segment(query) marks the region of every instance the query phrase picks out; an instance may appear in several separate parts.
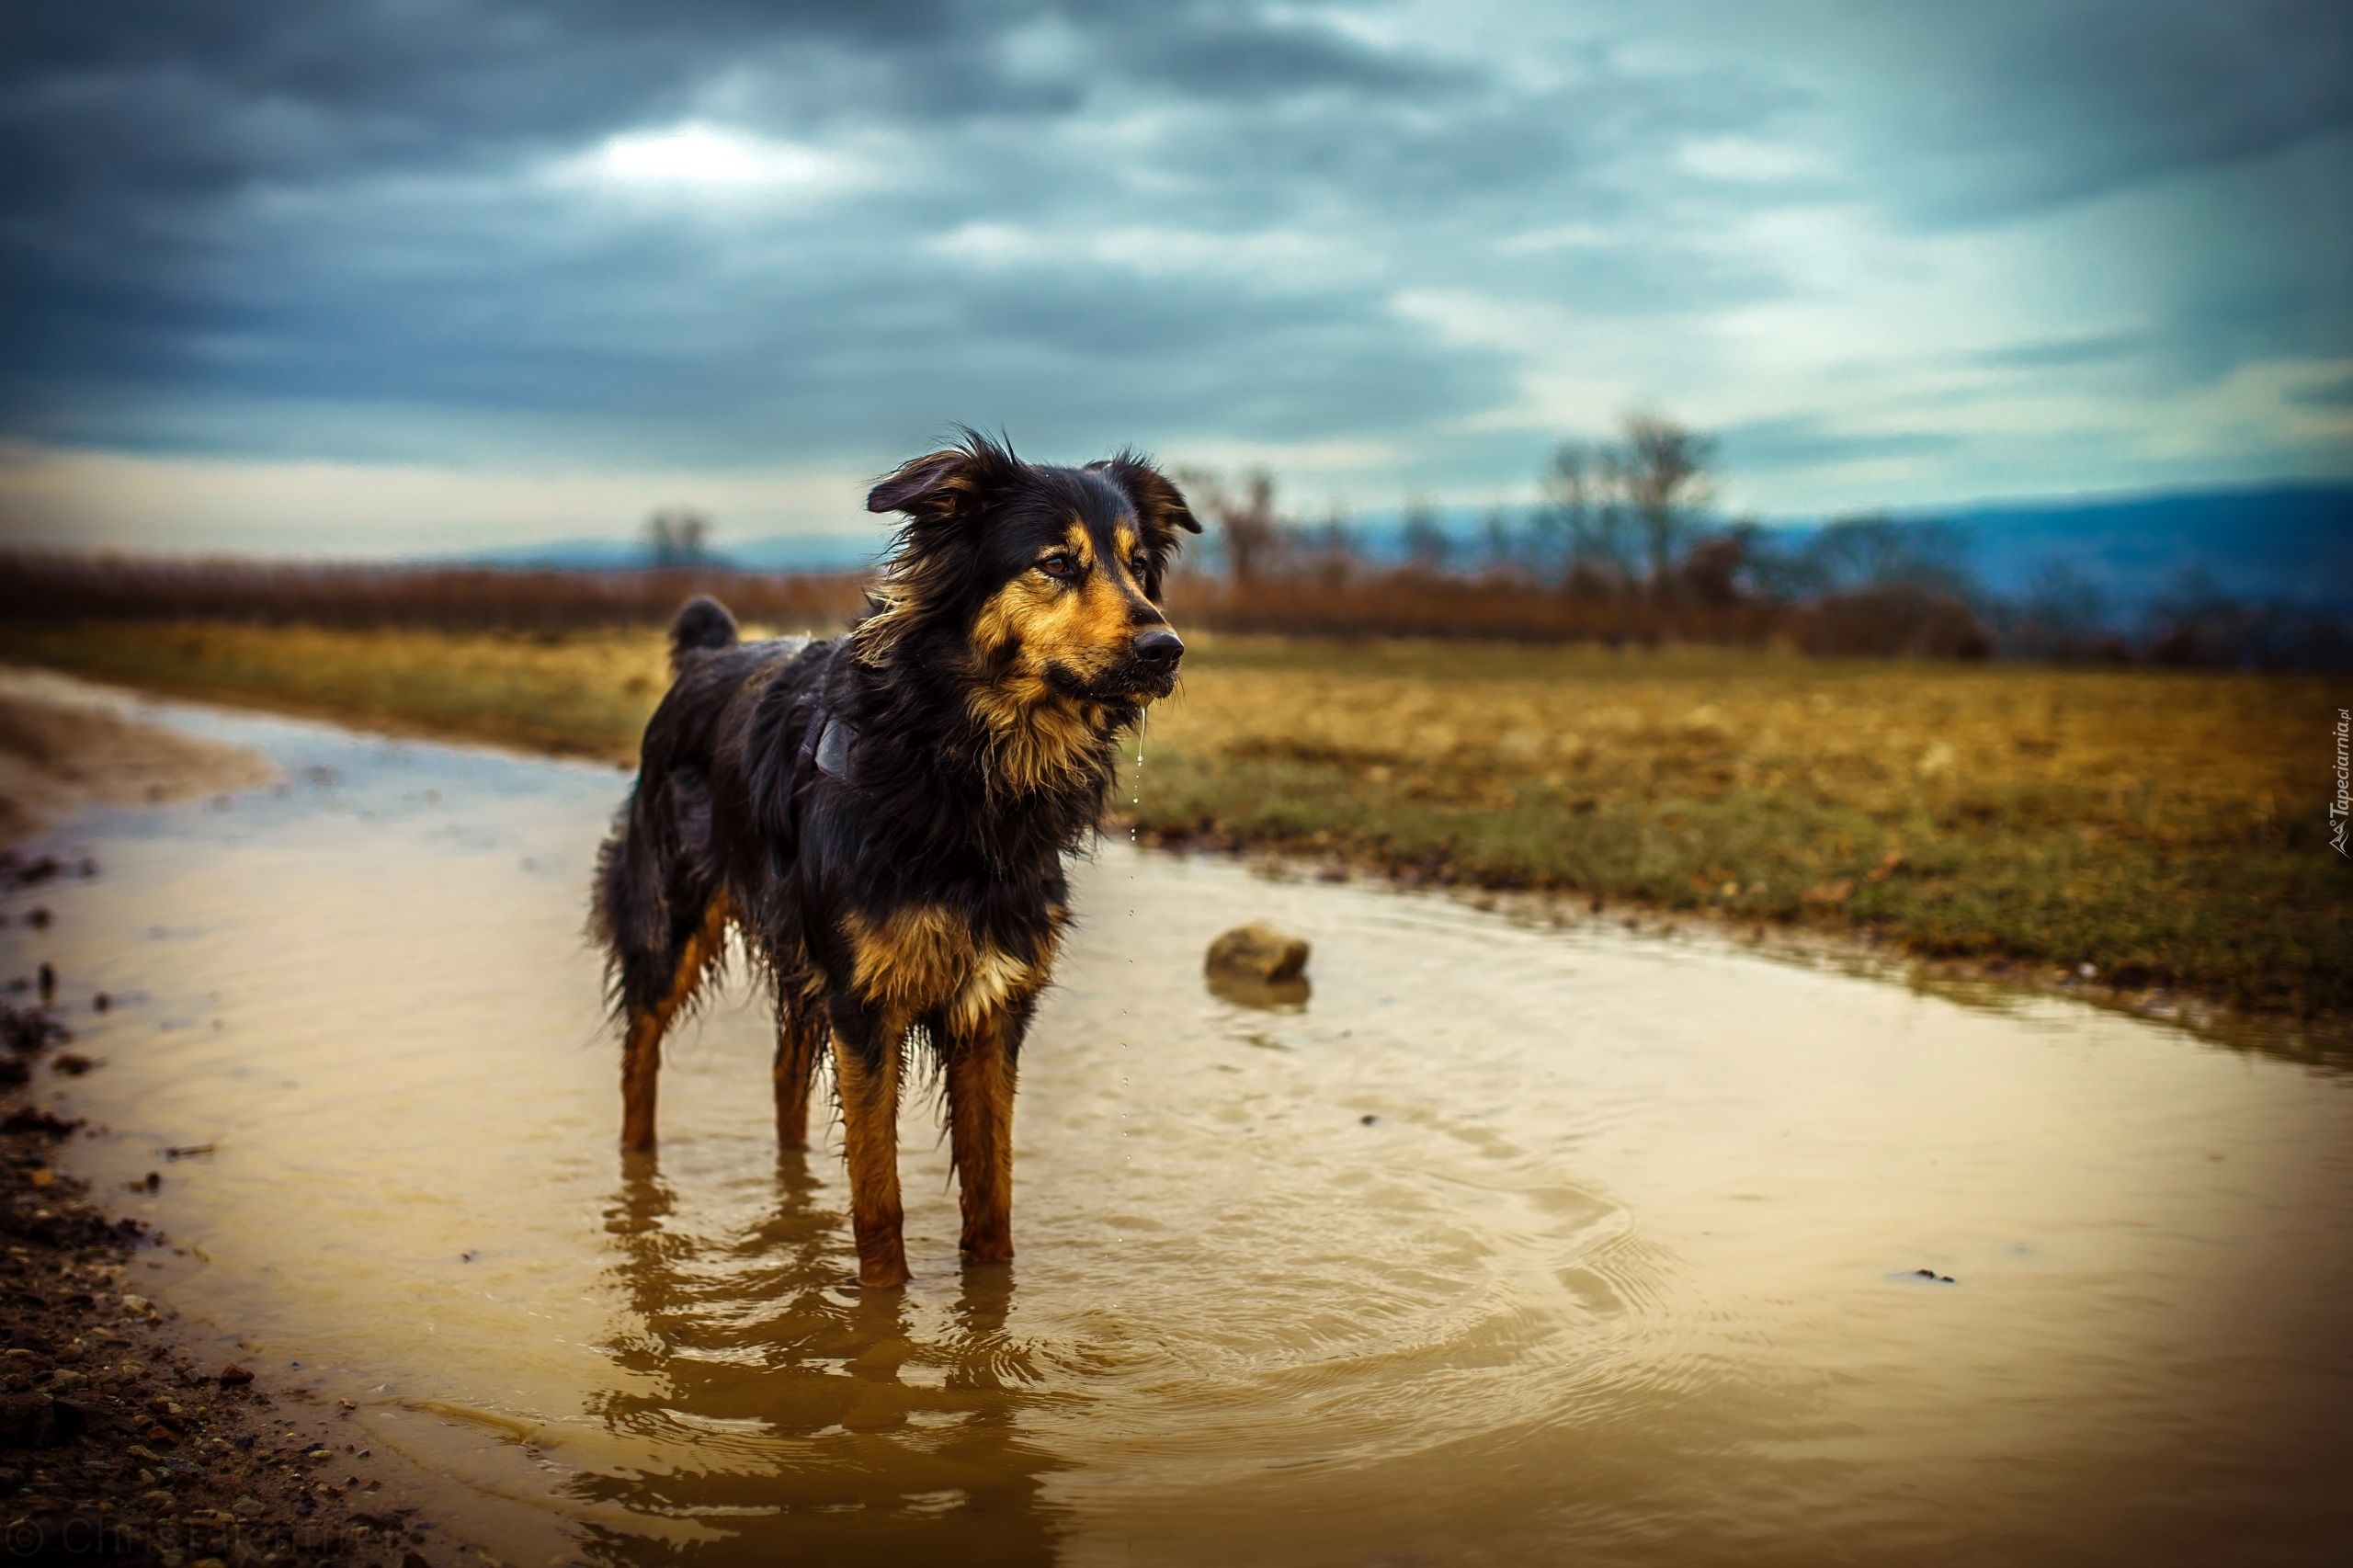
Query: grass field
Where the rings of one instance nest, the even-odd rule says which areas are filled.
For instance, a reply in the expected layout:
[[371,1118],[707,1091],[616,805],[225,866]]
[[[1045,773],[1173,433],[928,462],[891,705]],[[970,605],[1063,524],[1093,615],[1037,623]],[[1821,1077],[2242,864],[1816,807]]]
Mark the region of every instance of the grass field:
[[[1873,932],[1920,954],[2094,968],[2114,984],[2171,986],[2266,1012],[2340,1013],[2353,1003],[2353,869],[2326,841],[2337,684],[2322,677],[1816,659],[1742,652],[1197,637],[1180,698],[1154,711],[1131,819],[1158,841],[1263,846],[1461,884],[1549,889],[1754,921]],[[572,754],[626,758],[664,681],[659,634],[642,631],[535,636],[116,623],[109,626],[0,629],[0,655],[157,689]]]

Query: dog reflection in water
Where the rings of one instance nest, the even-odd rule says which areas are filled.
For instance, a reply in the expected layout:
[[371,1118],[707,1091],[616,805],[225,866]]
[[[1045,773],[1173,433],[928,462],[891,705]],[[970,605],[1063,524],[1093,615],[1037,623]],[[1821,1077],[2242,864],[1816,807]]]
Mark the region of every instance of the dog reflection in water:
[[593,926],[607,949],[623,1026],[622,1143],[653,1146],[661,1040],[737,930],[776,989],[779,1024],[774,1084],[780,1143],[805,1145],[811,1081],[829,1045],[840,1107],[860,1285],[893,1289],[907,1280],[895,1150],[904,1051],[912,1040],[936,1054],[943,1078],[967,1261],[1011,1259],[1011,1115],[1020,1043],[1071,917],[1064,862],[1098,830],[1122,741],[1175,686],[1183,646],[1160,608],[1162,582],[1183,533],[1200,531],[1177,489],[1146,460],[1127,452],[1081,468],[1037,466],[969,431],[963,445],[913,460],[873,487],[868,508],[905,517],[862,619],[841,639],[743,642],[728,611],[709,598],[688,603],[670,632],[674,682],[644,732],[638,780],[599,857]]
[[[690,1518],[729,1539],[700,1543],[698,1561],[904,1562],[933,1554],[948,1525],[967,1561],[1044,1562],[1053,1557],[1054,1520],[1040,1501],[1046,1476],[1064,1462],[1020,1433],[1039,1372],[1006,1330],[1015,1286],[1009,1270],[969,1269],[947,1307],[911,1303],[906,1292],[846,1290],[835,1258],[841,1221],[798,1151],[779,1155],[773,1197],[730,1221],[688,1215],[649,1156],[630,1157],[605,1221],[615,1256],[609,1273],[631,1324],[608,1347],[615,1376],[589,1404],[628,1460],[577,1469],[567,1484],[584,1501],[627,1514]],[[642,1541],[626,1528],[613,1541],[615,1560],[641,1561]]]

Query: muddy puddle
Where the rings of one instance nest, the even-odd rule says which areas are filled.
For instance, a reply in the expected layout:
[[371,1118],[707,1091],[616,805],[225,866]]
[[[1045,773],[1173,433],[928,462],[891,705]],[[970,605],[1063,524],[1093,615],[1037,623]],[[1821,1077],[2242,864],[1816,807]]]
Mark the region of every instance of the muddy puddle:
[[[179,1243],[153,1292],[244,1356],[354,1402],[366,1437],[430,1471],[454,1528],[508,1562],[1347,1563],[2301,1561],[2353,1530],[2343,1475],[2353,1408],[2353,1086],[2344,1074],[2052,999],[1956,1000],[1700,942],[1537,926],[1428,896],[1256,878],[1239,867],[1105,848],[1079,880],[1085,925],[1031,1039],[1017,1115],[1017,1265],[965,1274],[934,1099],[910,1104],[904,1164],[913,1287],[894,1297],[857,1292],[837,1152],[779,1160],[768,1129],[767,1017],[742,984],[673,1040],[658,1161],[616,1152],[616,1058],[580,925],[590,856],[627,780],[613,769],[364,736],[316,724],[164,705],[168,723],[267,753],[287,782],[222,802],[85,813],[54,835],[105,872],[40,890],[54,926],[0,930],[11,973],[51,958],[94,1071],[49,1096],[107,1129],[69,1160]],[[1312,1000],[1271,1010],[1212,995],[1199,960],[1217,930],[1268,917],[1313,939]]]

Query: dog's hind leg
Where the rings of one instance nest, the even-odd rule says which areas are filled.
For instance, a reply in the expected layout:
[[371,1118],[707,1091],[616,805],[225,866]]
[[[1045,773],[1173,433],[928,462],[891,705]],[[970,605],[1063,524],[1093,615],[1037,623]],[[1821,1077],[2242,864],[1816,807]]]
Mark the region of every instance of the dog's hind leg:
[[663,1039],[670,1024],[688,1002],[724,945],[728,906],[724,894],[713,894],[706,904],[701,921],[672,943],[665,979],[625,994],[626,1023],[622,1057],[622,1147],[631,1150],[649,1150],[655,1142],[656,1094]]
[[945,1063],[953,1163],[958,1175],[962,1221],[960,1245],[968,1262],[1003,1263],[1014,1257],[1011,1232],[1012,1182],[1012,1120],[1018,1045],[1026,1024],[1023,1008],[996,1007],[949,1031],[941,1042]]
[[856,1004],[837,1002],[832,1009],[834,1059],[851,1190],[851,1210],[861,1287],[890,1290],[904,1285],[909,1277],[902,1232],[903,1217],[896,1154],[896,1124],[905,1021]]
[[806,1150],[810,1094],[827,1034],[826,1014],[822,997],[813,994],[803,982],[789,979],[779,983],[773,1081],[779,1145],[783,1150]]

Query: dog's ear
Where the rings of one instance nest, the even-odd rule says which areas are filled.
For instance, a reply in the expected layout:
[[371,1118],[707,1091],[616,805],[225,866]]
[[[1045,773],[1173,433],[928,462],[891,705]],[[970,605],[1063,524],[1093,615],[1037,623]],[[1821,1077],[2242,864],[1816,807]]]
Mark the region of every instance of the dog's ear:
[[870,597],[870,611],[850,632],[858,658],[878,666],[937,608],[954,603],[961,586],[972,579],[971,564],[985,536],[978,522],[993,499],[1013,489],[1025,468],[1004,441],[993,441],[969,427],[961,427],[962,444],[911,460],[875,484],[867,498],[870,511],[905,515],[878,574]]
[[993,441],[967,426],[962,444],[910,460],[873,486],[866,501],[869,511],[877,513],[902,512],[916,522],[943,521],[971,510],[972,503],[995,486],[1012,478],[1020,465],[1008,445]]
[[1164,549],[1174,544],[1177,529],[1198,534],[1203,531],[1178,488],[1146,458],[1131,449],[1124,449],[1111,457],[1087,465],[1090,470],[1104,473],[1126,494],[1155,546]]

